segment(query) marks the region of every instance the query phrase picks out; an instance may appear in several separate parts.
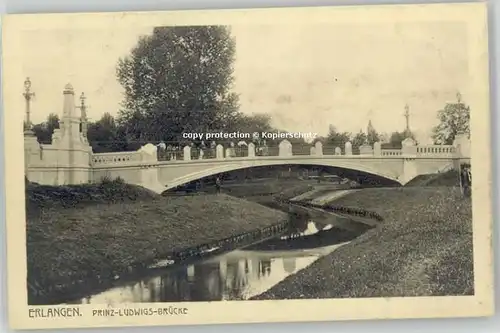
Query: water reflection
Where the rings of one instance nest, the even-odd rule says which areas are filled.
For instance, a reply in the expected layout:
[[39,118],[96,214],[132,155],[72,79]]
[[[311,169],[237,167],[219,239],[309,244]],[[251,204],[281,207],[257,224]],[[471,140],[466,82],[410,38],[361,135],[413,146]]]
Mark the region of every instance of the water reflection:
[[192,265],[169,271],[164,274],[110,289],[102,293],[87,297],[72,303],[93,304],[112,304],[148,302],[243,300],[259,294],[267,290],[288,276],[306,267],[323,255],[332,251],[342,244],[337,244],[331,246],[310,250],[280,251],[252,251],[238,250]]
[[321,230],[328,230],[333,226],[329,225],[322,227],[320,226],[316,223],[312,221],[306,221],[302,222],[300,221],[296,221],[294,226],[293,229],[290,234],[283,236],[279,238],[283,240],[296,238],[306,236],[312,235],[317,233]]
[[330,253],[356,236],[328,225],[322,225],[306,220],[297,222],[289,236],[280,237],[198,262],[194,264],[175,268],[164,269],[155,276],[117,286],[101,293],[86,297],[71,303],[94,304],[113,304],[147,302],[211,301],[248,299],[267,290],[287,277],[308,266],[322,256]]

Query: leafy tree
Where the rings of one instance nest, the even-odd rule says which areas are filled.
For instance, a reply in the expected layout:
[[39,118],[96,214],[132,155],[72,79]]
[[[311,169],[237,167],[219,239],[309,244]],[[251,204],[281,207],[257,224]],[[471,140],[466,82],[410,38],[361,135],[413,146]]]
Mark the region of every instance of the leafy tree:
[[364,144],[367,143],[367,134],[360,130],[352,139],[351,144],[352,142],[352,147],[353,149],[357,149]]
[[48,115],[48,116],[46,121],[39,124],[33,125],[32,129],[36,136],[39,142],[45,144],[50,144],[52,141],[52,135],[55,129],[59,128],[59,117],[56,113],[52,113]]
[[[257,113],[251,115],[239,114],[235,126],[240,132],[245,133],[252,133],[256,132],[260,133],[265,132],[270,132],[275,131],[271,124],[271,117],[267,114],[263,114]],[[255,143],[261,142],[259,140],[251,140]]]
[[339,148],[344,149],[345,145],[349,140],[350,142],[351,134],[352,133],[346,132],[338,132],[334,125],[330,125],[329,128],[329,132],[326,138],[325,143],[332,146],[337,147],[341,147]]
[[457,93],[457,101],[454,103],[447,103],[443,109],[438,111],[439,124],[433,128],[433,133],[432,137],[435,144],[441,144],[452,145],[456,135],[460,133],[466,133],[470,138],[470,107],[468,106],[462,101],[460,93]]
[[388,144],[383,146],[385,147],[383,148],[401,149],[402,147],[402,142],[405,138],[405,133],[403,132],[396,131],[392,133],[391,134],[390,139]]
[[407,134],[406,131],[398,132],[400,131],[396,131],[391,134],[390,139],[388,143],[382,145],[383,148],[390,149],[401,149],[402,147],[402,141],[403,141],[408,137],[409,137],[416,141],[415,135],[412,133]]
[[367,143],[372,146],[373,146],[374,143],[379,141],[380,140],[380,136],[379,135],[373,126],[370,119],[367,129],[366,137]]
[[98,153],[120,151],[128,150],[128,143],[125,137],[124,130],[118,127],[113,116],[106,112],[101,118],[101,119],[94,123],[89,123],[87,135],[88,140],[93,149],[94,153]]
[[135,140],[176,142],[181,141],[183,132],[200,132],[228,130],[234,129],[240,120],[238,112],[238,96],[231,91],[235,43],[228,28],[223,26],[188,26],[184,27],[155,27],[151,35],[141,37],[129,56],[119,60],[117,67],[118,82],[123,86],[125,95],[119,120],[129,138]]

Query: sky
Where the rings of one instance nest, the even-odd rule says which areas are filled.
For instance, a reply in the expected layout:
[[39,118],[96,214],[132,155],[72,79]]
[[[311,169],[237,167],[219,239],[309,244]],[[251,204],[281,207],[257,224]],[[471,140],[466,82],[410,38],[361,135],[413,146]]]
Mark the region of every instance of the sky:
[[[468,65],[466,24],[459,21],[439,21],[403,22],[395,20],[374,20],[361,24],[347,21],[304,20],[291,22],[234,23],[229,26],[236,41],[236,59],[234,65],[234,91],[240,95],[240,110],[245,113],[270,113],[274,126],[291,131],[326,133],[331,123],[340,131],[356,132],[366,129],[369,119],[377,131],[388,133],[405,130],[404,108],[407,103],[410,107],[410,125],[420,142],[428,141],[432,127],[437,124],[437,111],[456,98],[456,93],[460,91],[467,102]],[[123,97],[121,88],[114,73],[118,59],[127,55],[136,43],[139,36],[150,33],[154,26],[114,24],[107,24],[64,26],[64,28],[26,29],[17,35],[18,51],[15,55],[17,82],[11,76],[9,84],[19,84],[19,99],[9,98],[18,110],[24,110],[23,83],[25,77],[30,77],[35,97],[32,103],[32,122],[37,123],[43,121],[49,113],[62,113],[62,91],[66,83],[71,83],[75,90],[75,102],[82,91],[86,93],[89,119],[98,120],[105,111],[116,115]]]

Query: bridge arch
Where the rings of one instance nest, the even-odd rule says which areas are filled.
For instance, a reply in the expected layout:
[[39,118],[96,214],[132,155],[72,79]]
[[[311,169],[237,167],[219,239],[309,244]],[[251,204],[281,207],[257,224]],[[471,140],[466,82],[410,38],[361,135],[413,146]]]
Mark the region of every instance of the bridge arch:
[[228,161],[217,161],[220,163],[209,165],[203,165],[207,163],[200,163],[200,170],[188,174],[174,179],[163,179],[159,177],[160,182],[166,186],[164,191],[167,191],[192,182],[212,176],[229,172],[259,167],[288,166],[304,166],[321,167],[336,171],[339,176],[347,174],[351,175],[356,174],[364,175],[369,178],[384,180],[388,183],[395,185],[402,185],[401,180],[393,173],[386,169],[380,170],[372,166],[350,161],[342,161],[334,159],[313,161],[276,159],[276,160],[259,161],[255,160],[227,162]]

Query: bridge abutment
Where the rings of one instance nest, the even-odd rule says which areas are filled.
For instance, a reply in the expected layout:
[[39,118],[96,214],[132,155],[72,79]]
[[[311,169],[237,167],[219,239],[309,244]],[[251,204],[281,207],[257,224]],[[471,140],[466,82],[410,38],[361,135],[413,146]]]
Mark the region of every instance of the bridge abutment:
[[403,172],[400,178],[400,182],[403,186],[404,185],[419,175],[418,170],[416,159],[415,157],[404,157],[403,162]]
[[60,123],[60,128],[54,130],[51,144],[40,144],[34,135],[31,131],[26,131],[24,140],[25,146],[25,162],[26,176],[30,181],[49,185],[71,185],[88,183],[92,181],[92,168],[91,163],[92,149],[83,135],[80,130],[80,118],[76,113],[73,87],[68,83],[63,90],[63,114]]
[[417,153],[417,149],[416,142],[411,138],[407,138],[402,141],[402,148],[403,168],[402,173],[400,177],[400,182],[403,186],[418,175],[418,170],[416,161]]

